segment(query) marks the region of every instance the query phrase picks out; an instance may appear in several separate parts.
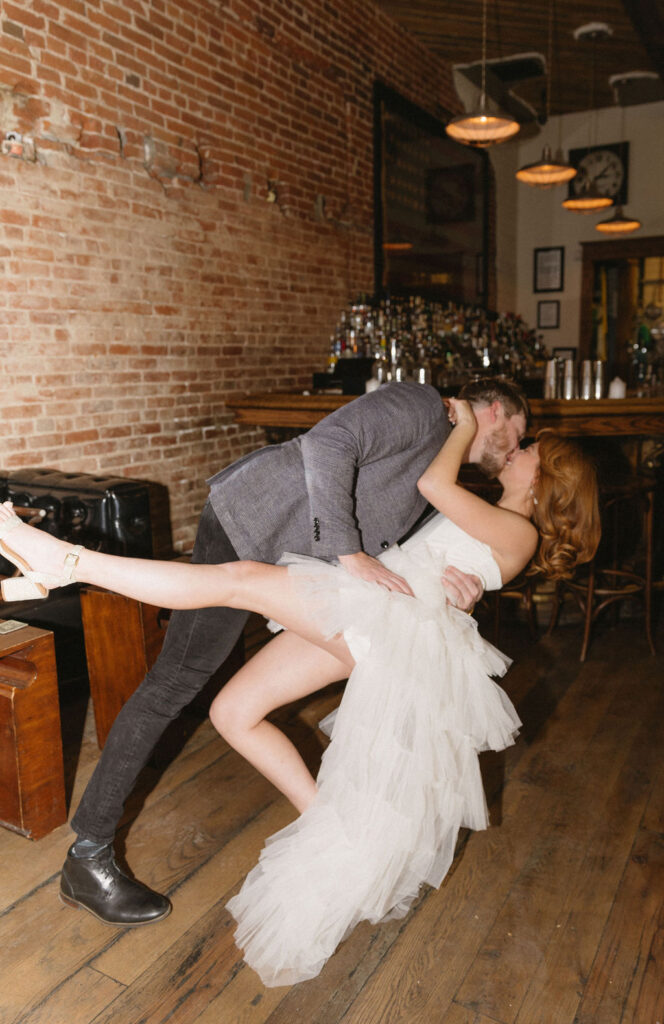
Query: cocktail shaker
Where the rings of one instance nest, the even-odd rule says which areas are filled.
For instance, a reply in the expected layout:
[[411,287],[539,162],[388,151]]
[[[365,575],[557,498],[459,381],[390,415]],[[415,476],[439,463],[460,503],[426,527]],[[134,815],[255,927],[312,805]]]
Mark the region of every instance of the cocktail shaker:
[[558,397],[558,359],[549,359],[546,365],[544,383],[544,393],[543,397],[546,399],[554,399]]
[[579,398],[583,399],[591,399],[594,395],[593,372],[593,360],[586,359],[582,361],[581,369],[580,392]]
[[577,390],[575,372],[575,364],[573,359],[566,359],[564,363],[562,398],[569,401],[577,396]]

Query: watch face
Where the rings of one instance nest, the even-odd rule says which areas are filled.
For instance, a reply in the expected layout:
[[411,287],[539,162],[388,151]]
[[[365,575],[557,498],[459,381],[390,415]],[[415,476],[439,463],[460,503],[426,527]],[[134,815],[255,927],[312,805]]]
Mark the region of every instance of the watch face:
[[615,203],[625,204],[627,196],[627,167],[628,143],[621,143],[570,151],[570,161],[577,169],[578,173],[569,186],[570,196],[577,196],[592,188],[600,193],[613,199]]

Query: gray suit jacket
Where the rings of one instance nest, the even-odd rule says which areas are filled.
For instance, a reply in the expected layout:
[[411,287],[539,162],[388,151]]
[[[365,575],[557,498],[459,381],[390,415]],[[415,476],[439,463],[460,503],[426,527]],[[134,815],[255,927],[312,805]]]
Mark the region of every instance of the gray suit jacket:
[[450,430],[446,410],[437,391],[428,385],[398,382],[360,397],[329,415],[306,433],[283,444],[260,448],[209,479],[211,505],[240,557],[275,563],[285,550],[330,559],[362,550],[374,556],[407,534],[427,505],[417,489],[416,482],[441,447]]

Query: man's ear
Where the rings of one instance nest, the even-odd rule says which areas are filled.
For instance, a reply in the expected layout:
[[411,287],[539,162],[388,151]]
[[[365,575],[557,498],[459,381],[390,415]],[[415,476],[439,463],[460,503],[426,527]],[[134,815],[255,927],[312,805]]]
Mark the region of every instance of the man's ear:
[[502,404],[499,400],[495,400],[490,407],[490,413],[491,421],[494,423],[498,422],[501,418],[501,416],[504,412]]

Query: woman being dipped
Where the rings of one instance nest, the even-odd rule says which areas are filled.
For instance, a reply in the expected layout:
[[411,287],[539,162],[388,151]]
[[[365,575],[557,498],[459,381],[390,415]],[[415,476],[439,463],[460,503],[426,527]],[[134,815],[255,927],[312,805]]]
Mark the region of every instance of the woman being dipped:
[[[541,433],[538,443],[518,452],[498,477],[504,492],[495,508],[456,483],[458,470],[477,428],[470,405],[452,400],[451,411],[457,426],[417,485],[439,512],[408,540],[380,557],[413,588],[414,598],[350,576],[342,567],[300,556],[287,556],[289,567],[243,562],[217,566],[151,562],[79,550],[18,522],[7,506],[0,506],[4,552],[35,567],[46,587],[73,581],[62,577],[63,557],[75,563],[75,578],[160,606],[186,608],[219,604],[255,610],[287,627],[242,668],[214,700],[210,717],[220,732],[294,803],[301,816],[270,840],[260,860],[229,907],[239,924],[235,939],[266,985],[291,984],[315,976],[339,943],[358,921],[404,915],[423,881],[437,887],[451,864],[459,827],[484,828],[488,822],[477,757],[481,749],[501,749],[512,742],[521,724],[510,702],[491,677],[504,674],[509,661],[478,635],[474,619],[447,604],[439,578],[448,565],[480,575],[487,589],[498,589],[527,566],[560,579],[594,554],[599,537],[596,484],[592,468],[576,446],[550,432]],[[348,675],[348,681],[316,783],[286,737],[264,718],[271,710]]]

